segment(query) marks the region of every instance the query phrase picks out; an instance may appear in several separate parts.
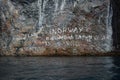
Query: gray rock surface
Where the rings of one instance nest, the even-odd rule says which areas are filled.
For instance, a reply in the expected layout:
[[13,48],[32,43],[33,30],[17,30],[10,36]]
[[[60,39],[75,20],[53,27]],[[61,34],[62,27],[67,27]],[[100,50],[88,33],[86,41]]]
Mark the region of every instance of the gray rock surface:
[[102,53],[110,52],[112,49],[112,40],[111,17],[112,16],[110,11],[109,0],[0,0],[0,55],[82,55],[87,53],[91,54]]

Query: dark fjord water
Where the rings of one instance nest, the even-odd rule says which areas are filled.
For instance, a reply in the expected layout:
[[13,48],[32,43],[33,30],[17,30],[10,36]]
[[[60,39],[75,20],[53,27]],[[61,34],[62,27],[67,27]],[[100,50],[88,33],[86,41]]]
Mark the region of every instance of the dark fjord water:
[[120,80],[120,58],[118,57],[0,57],[0,80]]

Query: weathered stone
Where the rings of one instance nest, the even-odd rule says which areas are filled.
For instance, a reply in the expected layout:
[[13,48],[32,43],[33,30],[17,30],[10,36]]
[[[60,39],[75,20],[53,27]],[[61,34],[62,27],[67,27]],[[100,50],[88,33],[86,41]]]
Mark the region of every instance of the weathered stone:
[[57,0],[0,0],[0,55],[25,55],[29,56],[34,55],[79,55],[89,54],[90,53],[92,55],[98,53],[103,53],[110,52],[112,49],[112,40],[111,35],[112,37],[111,20],[111,14],[109,10],[110,6],[109,7],[110,1],[108,0]]
[[27,27],[23,27],[20,31],[22,32],[20,33],[26,34],[30,32],[32,29],[33,31],[33,26],[25,26]]

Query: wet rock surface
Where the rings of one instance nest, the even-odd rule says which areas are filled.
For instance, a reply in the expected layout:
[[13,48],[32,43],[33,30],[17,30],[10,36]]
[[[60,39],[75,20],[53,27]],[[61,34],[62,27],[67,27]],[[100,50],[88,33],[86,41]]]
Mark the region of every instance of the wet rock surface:
[[81,0],[31,0],[0,0],[0,55],[82,55],[86,53],[94,54],[97,53],[103,53],[110,52],[112,49],[112,40],[111,35],[112,37],[111,17],[110,6],[109,7],[110,1],[108,0],[85,0],[87,1]]

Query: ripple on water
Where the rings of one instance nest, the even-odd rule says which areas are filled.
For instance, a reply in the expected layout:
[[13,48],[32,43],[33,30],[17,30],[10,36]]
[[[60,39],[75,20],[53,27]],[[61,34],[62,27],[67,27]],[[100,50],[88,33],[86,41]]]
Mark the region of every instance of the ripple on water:
[[[120,66],[117,66],[117,68],[116,67],[116,63],[115,65],[116,57],[115,59],[111,57],[19,57],[21,58],[15,57],[1,57],[0,60],[0,80],[117,80],[113,78],[117,76],[114,75],[120,74],[114,70],[120,68]],[[117,78],[118,80],[120,79],[118,78]]]

